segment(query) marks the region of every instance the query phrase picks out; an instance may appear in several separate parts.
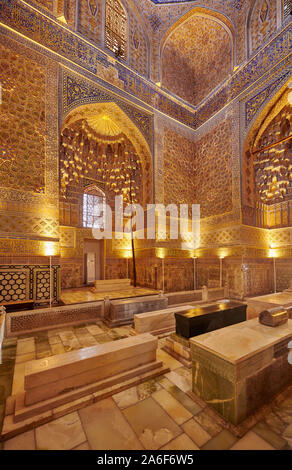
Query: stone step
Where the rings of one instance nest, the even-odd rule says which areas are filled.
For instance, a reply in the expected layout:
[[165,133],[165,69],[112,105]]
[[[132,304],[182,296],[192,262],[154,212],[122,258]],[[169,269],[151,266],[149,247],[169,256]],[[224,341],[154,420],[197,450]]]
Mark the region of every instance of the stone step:
[[[156,361],[155,363],[140,367],[136,369],[120,375],[86,387],[69,393],[55,401],[53,408],[45,410],[45,407],[42,407],[37,404],[30,407],[30,416],[26,413],[22,412],[20,407],[13,413],[13,407],[10,408],[11,413],[5,416],[2,429],[1,440],[6,440],[11,438],[26,431],[56,419],[69,413],[89,405],[92,403],[111,396],[139,384],[169,372],[169,368],[163,365],[162,361]],[[17,397],[18,407],[24,403],[24,398]],[[94,390],[95,384],[97,388]]]

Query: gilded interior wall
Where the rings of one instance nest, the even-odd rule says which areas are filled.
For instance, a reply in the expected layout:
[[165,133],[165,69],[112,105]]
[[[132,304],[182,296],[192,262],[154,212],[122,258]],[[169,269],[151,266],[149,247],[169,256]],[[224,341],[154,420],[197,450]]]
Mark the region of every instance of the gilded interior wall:
[[[177,141],[186,147],[189,156],[189,147],[194,149],[194,163],[200,175],[198,193],[195,193],[198,200],[204,202],[209,193],[215,199],[207,200],[204,210],[205,217],[210,217],[205,228],[204,236],[212,248],[213,258],[202,267],[201,282],[219,283],[218,268],[219,264],[218,251],[222,244],[231,245],[241,237],[232,225],[238,222],[237,214],[221,215],[235,208],[234,203],[238,204],[238,198],[234,191],[234,185],[240,193],[239,164],[239,129],[236,130],[237,116],[225,119],[224,115],[220,115],[219,122],[208,132],[208,123],[204,128],[204,132],[194,133],[191,129],[187,130],[195,137],[189,139],[180,130],[175,130],[174,144],[178,147]],[[30,235],[53,237],[57,239],[59,230],[57,221],[58,205],[56,198],[58,194],[57,159],[57,101],[56,97],[57,73],[47,56],[34,53],[22,44],[17,48],[16,53],[22,55],[29,61],[33,61],[44,69],[47,83],[46,92],[46,159],[47,167],[44,193],[34,193],[14,190],[8,191],[0,189],[1,201],[3,212],[3,234],[25,234],[27,243],[20,253],[31,256],[41,257],[44,241],[29,239]],[[61,250],[64,288],[82,284],[83,242],[85,235],[76,229],[76,239],[62,243]],[[191,288],[192,276],[192,259],[184,260],[173,258],[165,258],[166,270],[166,289],[175,290]],[[158,9],[162,25],[154,32],[159,21],[153,17],[148,19],[148,30],[152,32],[158,52],[160,38],[178,16],[191,5],[168,5]],[[242,261],[239,256],[233,263],[228,258],[224,259],[224,280],[227,279],[235,296],[245,291],[243,281],[240,276]],[[162,276],[160,259],[149,257],[149,261],[145,259],[138,262],[138,276],[142,283],[154,283],[156,274],[151,267],[157,267],[157,286],[161,288]],[[241,43],[241,60],[245,58],[246,51],[244,47],[246,37],[240,36],[246,16],[245,6],[240,10],[232,9],[230,2],[211,1],[210,6],[219,8],[234,19],[240,15],[241,27],[238,31],[238,49]],[[174,182],[174,168],[180,169],[180,160],[175,160],[175,151],[171,156],[160,164],[156,177],[163,175],[164,167],[169,160],[173,166],[172,175],[168,182],[169,193],[182,193],[184,198],[189,198],[191,193],[189,189],[185,192],[185,184],[175,189]],[[267,272],[266,266],[258,269],[259,258],[268,254],[257,250],[258,259],[250,269],[255,271],[256,278],[255,289],[258,293],[265,293],[267,284],[261,285],[261,276]],[[109,252],[107,276],[118,277],[125,269],[125,260],[118,260]],[[21,248],[21,244],[0,240],[5,255],[5,246],[15,254]],[[285,280],[281,285],[286,286],[290,271],[288,258],[288,268],[279,268],[279,276]],[[228,184],[224,185],[223,177],[219,182],[220,190],[217,195],[217,180],[223,173]],[[155,129],[155,139],[164,141],[164,134],[160,137],[160,130]],[[155,153],[155,166],[165,152],[162,145],[162,154]],[[48,215],[40,218],[40,210],[45,207]],[[252,283],[248,280],[246,293],[251,291]],[[153,70],[158,71],[158,60],[153,62]],[[206,193],[203,187],[202,179],[206,178]],[[188,155],[184,163],[186,169],[190,158]],[[253,243],[258,246],[260,242],[255,237]],[[4,37],[4,47],[7,47],[7,41]],[[212,185],[211,181],[216,181],[215,189]],[[213,172],[208,180],[209,170]],[[140,1],[141,9],[145,2]],[[172,6],[174,14],[169,13]],[[7,225],[10,231],[5,233]],[[189,176],[188,185],[192,184]],[[214,214],[210,209],[214,206]],[[231,228],[225,226],[228,222]]]
[[48,10],[52,13],[53,13],[54,1],[56,0],[35,0],[32,2],[43,8],[46,8]]
[[99,44],[101,43],[102,33],[102,0],[90,0],[92,1],[84,0],[79,0],[79,7],[78,11],[79,15],[78,20],[78,31],[89,39]]
[[232,162],[233,156],[232,133],[232,120],[229,116],[226,119],[195,142],[179,134],[179,127],[176,131],[165,129],[164,136],[163,159],[164,199],[165,204],[175,203],[200,204],[202,218],[218,215],[232,210]]
[[194,143],[176,132],[166,129],[164,135],[164,147],[163,151],[164,161],[163,167],[164,189],[164,204],[190,204],[194,203],[195,186],[194,175]]
[[248,297],[267,294],[272,292],[273,286],[273,269],[272,260],[268,259],[245,259],[243,265],[244,287],[244,295]]
[[[1,284],[2,299],[7,302],[32,298],[36,301],[47,301],[49,289],[48,274],[48,246],[49,244],[56,276],[54,280],[54,297],[58,298],[58,283],[59,249],[58,200],[55,194],[58,186],[57,145],[57,68],[55,64],[36,52],[5,37],[0,35],[1,56],[0,60],[2,92],[2,103],[0,107],[1,135],[1,167],[0,208],[1,266],[5,273],[5,281],[12,281],[15,276],[25,275],[24,284],[28,282],[25,293],[15,284],[22,279],[17,279],[8,291]],[[6,279],[10,274],[5,269],[15,271],[11,279]]]
[[148,49],[146,37],[139,22],[129,7],[128,6],[129,24],[129,34],[128,38],[129,44],[129,65],[135,70],[142,75],[148,76]]
[[[146,38],[142,28],[135,14],[131,9],[127,2],[124,2],[124,6],[127,12],[128,19],[127,49],[129,52],[127,61],[132,68],[141,74],[146,76],[148,73],[148,48]],[[104,29],[103,19],[105,15],[105,2],[101,2],[101,0],[80,0],[79,7],[79,24],[78,29],[81,34],[100,45],[103,45],[104,41]]]
[[250,51],[251,54],[263,44],[263,43],[267,42],[271,35],[276,31],[277,27],[277,0],[257,0],[253,9],[252,12],[248,28]]
[[243,221],[247,224],[270,228],[291,226],[291,216],[292,198],[291,177],[292,159],[291,140],[287,140],[291,131],[291,106],[287,104],[287,91],[282,89],[277,94],[273,104],[268,105],[250,131],[244,146],[242,162],[243,206]]
[[225,29],[218,23],[212,19],[197,16],[193,16],[174,31],[167,40],[163,51],[162,62],[162,86],[192,104],[197,105],[217,86],[226,78],[231,71],[232,57],[232,50],[231,39]]
[[1,154],[0,179],[0,186],[13,189],[20,189],[37,193],[44,193],[45,189],[45,131],[46,119],[45,98],[46,76],[45,68],[38,63],[2,45],[0,51],[0,72],[2,88],[2,103],[0,111],[0,125],[1,129],[0,142]]
[[[169,257],[164,259],[164,290],[167,292],[173,292],[187,290],[192,290],[194,285],[193,268],[193,259],[189,259],[173,258]],[[142,256],[137,258],[136,262],[137,276],[137,283],[139,285],[159,290],[163,289],[162,259],[148,256]],[[129,268],[130,274],[132,271],[132,264],[130,259]]]
[[194,151],[194,188],[195,186],[194,200],[200,205],[202,218],[221,214],[232,210],[232,181],[233,157],[232,134],[232,119],[228,118],[217,126],[209,133],[196,142]]
[[292,262],[291,257],[287,259],[282,259],[280,258],[276,260],[276,268],[277,284],[276,289],[277,287],[277,291],[282,291],[289,288],[292,278]]
[[218,16],[219,13],[224,15],[227,21],[231,21],[237,32],[236,50],[237,62],[240,63],[244,61],[247,53],[246,48],[247,35],[246,26],[247,15],[254,0],[237,1],[229,0],[209,0],[205,1],[199,0],[191,2],[171,3],[166,3],[162,5],[158,5],[148,0],[135,0],[136,6],[144,20],[150,41],[151,53],[152,60],[151,65],[151,76],[154,81],[161,81],[160,58],[160,47],[164,38],[168,31],[176,22],[181,20],[185,15],[190,14],[191,10],[195,11],[199,10],[209,15]]

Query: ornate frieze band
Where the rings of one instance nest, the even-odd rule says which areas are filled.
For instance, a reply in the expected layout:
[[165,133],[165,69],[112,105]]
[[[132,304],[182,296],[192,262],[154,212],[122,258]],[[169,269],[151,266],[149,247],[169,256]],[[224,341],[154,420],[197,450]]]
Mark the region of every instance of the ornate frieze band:
[[[160,91],[150,82],[131,71],[120,62],[116,62],[114,66],[118,73],[118,78],[124,85],[124,90],[145,103],[190,127],[196,129],[214,114],[237,97],[266,73],[286,58],[292,63],[291,50],[291,36],[292,28],[291,23],[245,65],[236,71],[231,78],[227,81],[207,100],[198,108],[181,104],[169,95]],[[113,67],[113,63],[109,61],[107,55],[79,35],[66,28],[42,13],[35,10],[18,0],[2,0],[0,7],[0,18],[2,24],[12,28],[43,46],[82,67],[97,76],[100,66],[107,68]],[[239,7],[242,2],[238,0],[234,4]]]

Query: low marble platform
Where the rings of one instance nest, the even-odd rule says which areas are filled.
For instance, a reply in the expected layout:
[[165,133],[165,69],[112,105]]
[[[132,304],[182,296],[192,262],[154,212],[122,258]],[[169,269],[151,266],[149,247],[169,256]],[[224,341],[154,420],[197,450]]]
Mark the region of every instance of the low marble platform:
[[146,334],[134,336],[110,343],[106,343],[102,345],[89,347],[47,358],[33,361],[26,363],[24,372],[25,404],[29,405],[57,396],[66,391],[92,383],[140,366],[156,361],[157,339],[151,335],[146,333]]
[[170,307],[166,309],[143,313],[134,315],[134,327],[137,334],[148,332],[154,335],[157,335],[169,332],[175,331],[175,312],[179,312],[187,310],[192,308],[191,304],[186,306],[174,307]]
[[93,292],[92,287],[86,287],[74,288],[66,289],[62,289],[60,296],[60,300],[66,305],[85,303],[90,302],[103,301],[105,297],[109,297],[110,300],[118,299],[131,298],[158,294],[159,291],[149,288],[128,286],[128,288],[124,288],[121,290],[108,291],[98,292]]
[[228,421],[235,425],[243,422],[246,418],[273,399],[275,395],[286,387],[292,384],[292,368],[288,361],[288,344],[292,337],[292,319],[285,324],[274,328],[260,324],[257,318],[234,325],[190,339],[192,362],[193,392],[224,417]]
[[13,312],[6,314],[6,337],[10,337],[17,336],[35,331],[38,331],[52,329],[66,325],[75,325],[84,323],[90,321],[94,322],[103,317],[104,313],[104,302],[99,301],[86,304],[78,304],[58,307],[46,308],[17,312]]
[[153,295],[155,296],[136,297],[132,299],[114,300],[110,301],[109,309],[105,313],[104,321],[108,326],[113,327],[128,324],[134,321],[134,315],[147,312],[165,309],[168,305],[168,300],[165,296],[161,295]]
[[131,285],[131,279],[118,279],[102,280],[98,280],[94,281],[94,287],[93,291],[96,292],[103,292],[118,291],[126,289],[130,287]]
[[72,411],[109,396],[145,381],[169,372],[169,368],[163,365],[162,361],[156,359],[156,352],[158,344],[157,338],[149,334],[131,336],[127,338],[73,351],[68,353],[55,355],[39,360],[29,360],[35,356],[35,345],[34,338],[26,338],[18,341],[17,348],[17,356],[19,360],[13,383],[12,395],[7,399],[4,423],[2,431],[2,438],[7,438]]

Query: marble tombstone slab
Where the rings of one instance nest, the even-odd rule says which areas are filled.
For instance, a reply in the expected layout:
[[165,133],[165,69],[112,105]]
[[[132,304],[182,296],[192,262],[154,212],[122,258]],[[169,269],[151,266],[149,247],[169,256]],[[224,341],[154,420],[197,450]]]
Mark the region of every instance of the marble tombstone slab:
[[257,318],[240,323],[190,339],[192,362],[193,392],[219,413],[228,421],[236,425],[240,423],[253,413],[260,407],[270,401],[280,391],[292,383],[292,366],[288,362],[288,344],[292,337],[292,319],[283,325],[274,328],[260,324]]
[[110,280],[96,280],[94,283],[94,287],[92,290],[95,292],[102,292],[117,291],[129,288],[131,285],[131,279],[112,279]]
[[135,331],[139,334],[143,333],[148,332],[152,334],[160,334],[175,330],[175,312],[179,312],[187,310],[192,308],[191,304],[186,306],[174,307],[168,307],[167,309],[159,310],[152,312],[148,312],[134,315],[134,319]]
[[146,334],[134,336],[117,341],[103,344],[61,354],[43,359],[26,362],[25,367],[24,385],[25,393],[25,404],[30,405],[59,395],[73,388],[81,387],[87,384],[100,381],[104,379],[138,367],[147,363],[155,363],[156,359],[157,338],[147,333]]

